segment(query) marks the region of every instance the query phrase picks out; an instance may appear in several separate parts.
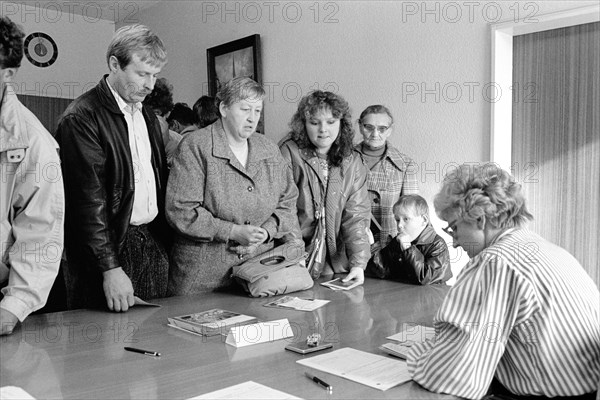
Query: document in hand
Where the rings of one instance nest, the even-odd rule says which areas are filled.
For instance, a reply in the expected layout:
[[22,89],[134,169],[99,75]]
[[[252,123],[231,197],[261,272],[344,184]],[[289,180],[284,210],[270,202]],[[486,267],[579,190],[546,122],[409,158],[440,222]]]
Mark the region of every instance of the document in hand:
[[337,278],[330,281],[324,282],[321,283],[321,285],[328,287],[334,290],[349,290],[355,287],[360,285],[360,282],[354,281],[356,280],[351,280],[347,282],[342,282],[342,278]]
[[205,336],[211,336],[221,334],[226,334],[228,329],[232,327],[252,323],[257,321],[256,317],[246,315],[226,310],[216,309],[209,310],[197,313],[168,318],[169,324],[175,327]]
[[329,353],[324,354],[296,361],[300,364],[332,374],[384,391],[396,386],[411,381],[406,362],[385,357],[350,348],[343,348]]
[[134,306],[156,307],[161,307],[161,305],[160,304],[152,303],[145,301],[140,298],[136,296],[134,296]]

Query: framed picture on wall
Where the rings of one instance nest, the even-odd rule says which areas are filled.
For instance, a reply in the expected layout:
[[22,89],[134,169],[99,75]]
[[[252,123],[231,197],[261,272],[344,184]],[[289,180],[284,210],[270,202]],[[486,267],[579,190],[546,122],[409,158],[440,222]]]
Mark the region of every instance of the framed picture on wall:
[[247,76],[260,83],[262,82],[261,68],[260,34],[255,34],[250,36],[246,37],[207,49],[208,90],[210,96],[215,96],[221,85],[234,77]]

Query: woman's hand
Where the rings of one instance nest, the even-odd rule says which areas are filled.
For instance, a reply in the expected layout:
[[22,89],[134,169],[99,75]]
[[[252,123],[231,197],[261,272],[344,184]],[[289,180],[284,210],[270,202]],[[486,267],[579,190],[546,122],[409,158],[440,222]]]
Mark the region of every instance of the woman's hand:
[[267,240],[268,234],[266,230],[260,227],[251,225],[234,225],[231,231],[230,240],[236,241],[238,243],[243,246],[248,246],[257,245],[262,243]]
[[230,247],[229,249],[234,252],[238,255],[244,257],[249,257],[253,256],[256,252],[260,244],[254,244],[256,245],[247,246],[237,245],[239,246]]
[[364,283],[364,271],[362,268],[358,267],[353,267],[345,278],[342,279],[342,282],[347,282],[351,280],[354,280],[360,284]]

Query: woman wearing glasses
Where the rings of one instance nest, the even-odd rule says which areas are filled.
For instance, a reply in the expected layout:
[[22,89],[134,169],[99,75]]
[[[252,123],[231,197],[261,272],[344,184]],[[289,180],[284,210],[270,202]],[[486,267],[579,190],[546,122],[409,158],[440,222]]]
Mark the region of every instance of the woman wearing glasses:
[[452,236],[455,247],[462,247],[471,259],[461,272],[433,320],[437,339],[412,346],[407,355],[407,364],[413,380],[429,390],[471,399],[483,398],[494,379],[490,392],[518,398],[595,399],[600,377],[600,294],[594,282],[574,257],[565,250],[549,242],[526,228],[526,223],[533,218],[527,209],[521,186],[513,177],[493,163],[480,165],[465,164],[445,176],[441,190],[433,200],[437,215],[449,223],[445,231]]
[[[358,121],[359,130],[364,140],[354,147],[363,157],[369,169],[367,185],[370,199],[372,216],[370,225],[374,238],[374,243],[371,247],[371,252],[374,258],[398,233],[396,221],[393,212],[393,207],[400,197],[407,194],[418,194],[417,167],[413,160],[393,146],[387,140],[393,132],[393,118],[389,109],[382,105],[371,105],[362,112]],[[369,263],[369,272],[379,277],[384,278],[385,274],[380,263]]]
[[333,93],[324,91],[315,91],[302,98],[290,123],[291,132],[280,144],[282,155],[292,163],[294,180],[298,188],[297,213],[303,238],[311,255],[308,260],[308,266],[314,279],[320,274],[348,273],[344,281],[352,280],[362,283],[364,279],[364,270],[371,254],[367,233],[370,215],[367,187],[367,171],[359,154],[353,151],[352,142],[354,134],[349,106],[343,98]]

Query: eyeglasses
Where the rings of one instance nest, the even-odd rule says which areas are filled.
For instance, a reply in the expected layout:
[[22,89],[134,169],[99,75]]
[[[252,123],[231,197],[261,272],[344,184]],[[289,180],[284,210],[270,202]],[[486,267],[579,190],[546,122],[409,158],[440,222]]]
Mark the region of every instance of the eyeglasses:
[[365,131],[369,132],[367,133],[373,133],[376,129],[379,134],[383,134],[391,127],[389,126],[381,125],[377,126],[369,124],[362,124],[361,122],[361,125]]
[[443,227],[442,230],[447,234],[451,236],[455,233],[457,227],[458,219],[452,222],[448,223],[448,225],[447,227]]

